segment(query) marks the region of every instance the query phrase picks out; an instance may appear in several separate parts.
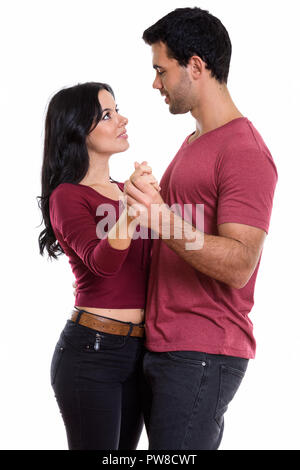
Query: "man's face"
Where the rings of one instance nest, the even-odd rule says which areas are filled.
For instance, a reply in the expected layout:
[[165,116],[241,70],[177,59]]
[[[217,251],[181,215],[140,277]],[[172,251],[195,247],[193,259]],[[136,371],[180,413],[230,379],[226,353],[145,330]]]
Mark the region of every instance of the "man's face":
[[188,68],[179,65],[178,61],[175,59],[170,59],[167,54],[167,48],[165,44],[161,42],[159,42],[152,45],[153,61],[153,67],[156,71],[156,76],[153,84],[153,88],[158,89],[162,96],[166,96],[165,102],[169,105],[169,109],[172,114],[181,114],[189,112],[192,106],[191,99],[191,89],[192,83],[189,76]]

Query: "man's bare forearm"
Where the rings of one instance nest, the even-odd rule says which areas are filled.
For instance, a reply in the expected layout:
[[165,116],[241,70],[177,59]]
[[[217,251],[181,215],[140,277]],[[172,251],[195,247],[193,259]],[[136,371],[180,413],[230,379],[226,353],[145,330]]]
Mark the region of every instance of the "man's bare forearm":
[[160,219],[159,228],[159,237],[173,250],[189,264],[194,268],[204,274],[227,284],[231,287],[240,288],[244,286],[248,280],[249,276],[249,256],[248,249],[244,244],[237,240],[230,238],[205,234],[186,222],[180,217],[170,210],[163,208],[162,211],[163,215]]

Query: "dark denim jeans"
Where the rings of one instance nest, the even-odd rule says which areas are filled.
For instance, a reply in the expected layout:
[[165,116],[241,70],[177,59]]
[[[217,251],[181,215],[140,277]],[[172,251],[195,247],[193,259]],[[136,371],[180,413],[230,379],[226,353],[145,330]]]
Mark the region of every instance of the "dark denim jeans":
[[141,392],[142,364],[144,352],[144,339],[130,336],[125,336],[102,333],[98,333],[94,330],[68,320],[61,334],[53,355],[51,366],[51,381],[67,432],[69,450],[127,450],[136,449],[143,425],[143,419],[141,403]]
[[241,383],[248,365],[248,359],[229,356],[208,354],[194,351],[151,352],[146,350],[143,367],[145,377],[143,397],[144,418],[149,441],[149,450],[215,450],[219,447],[222,437],[224,425],[224,414]]

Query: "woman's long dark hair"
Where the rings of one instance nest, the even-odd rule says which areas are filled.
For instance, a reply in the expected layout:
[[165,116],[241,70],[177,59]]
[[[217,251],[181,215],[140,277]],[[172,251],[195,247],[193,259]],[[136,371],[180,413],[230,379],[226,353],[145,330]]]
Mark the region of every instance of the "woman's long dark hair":
[[89,157],[86,145],[86,136],[96,127],[102,116],[102,109],[98,97],[99,90],[106,90],[115,96],[110,86],[104,83],[89,82],[60,90],[52,98],[48,106],[45,123],[45,129],[43,159],[41,175],[41,196],[37,196],[39,207],[42,213],[42,222],[45,226],[38,239],[40,254],[43,255],[46,248],[49,258],[57,259],[64,251],[57,241],[51,225],[49,210],[49,198],[54,189],[60,184],[65,182],[77,184],[83,179],[89,169]]

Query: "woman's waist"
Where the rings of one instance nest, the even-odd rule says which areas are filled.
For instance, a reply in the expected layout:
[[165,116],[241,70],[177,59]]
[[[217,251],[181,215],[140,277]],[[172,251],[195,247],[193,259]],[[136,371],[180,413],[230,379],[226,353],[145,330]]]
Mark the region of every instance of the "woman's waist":
[[91,313],[102,316],[121,321],[136,323],[140,323],[144,322],[144,308],[121,308],[99,307],[92,307],[81,305],[76,304],[75,307],[79,310],[84,310]]

